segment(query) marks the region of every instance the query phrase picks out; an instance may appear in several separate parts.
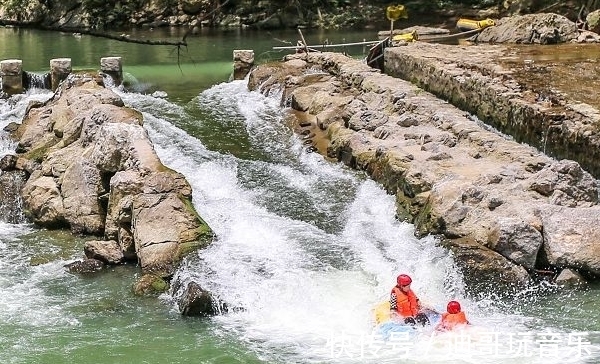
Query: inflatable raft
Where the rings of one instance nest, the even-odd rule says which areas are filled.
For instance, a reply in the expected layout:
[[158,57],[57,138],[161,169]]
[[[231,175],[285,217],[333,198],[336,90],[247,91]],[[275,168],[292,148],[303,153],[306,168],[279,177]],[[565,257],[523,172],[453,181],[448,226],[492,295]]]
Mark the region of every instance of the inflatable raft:
[[[403,322],[392,319],[390,311],[390,303],[386,300],[376,305],[373,310],[374,315],[375,329],[377,333],[381,335],[384,340],[387,340],[394,335],[403,335],[416,333],[420,325],[410,325]],[[440,322],[441,316],[438,312],[428,309],[423,310],[429,320],[430,325],[434,327]]]

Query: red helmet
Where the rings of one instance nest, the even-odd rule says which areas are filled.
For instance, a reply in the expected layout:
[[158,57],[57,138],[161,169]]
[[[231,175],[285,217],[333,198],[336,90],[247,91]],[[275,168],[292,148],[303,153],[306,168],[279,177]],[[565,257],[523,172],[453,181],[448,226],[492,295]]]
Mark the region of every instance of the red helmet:
[[412,280],[409,275],[404,274],[400,274],[397,278],[397,282],[398,286],[406,286],[410,284],[411,284]]
[[448,313],[453,314],[459,313],[461,311],[461,307],[459,302],[455,301],[450,301],[447,306],[447,309]]

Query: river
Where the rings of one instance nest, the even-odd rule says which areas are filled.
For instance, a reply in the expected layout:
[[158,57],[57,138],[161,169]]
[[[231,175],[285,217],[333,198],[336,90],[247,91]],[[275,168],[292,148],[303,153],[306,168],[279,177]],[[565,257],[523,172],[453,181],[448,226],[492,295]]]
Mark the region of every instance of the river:
[[[127,105],[142,111],[146,127],[164,164],[184,174],[193,187],[193,201],[197,210],[217,234],[212,246],[188,257],[175,275],[185,281],[194,280],[210,290],[233,309],[213,318],[182,318],[171,295],[135,297],[130,288],[141,272],[133,265],[114,267],[99,275],[81,276],[68,274],[62,266],[81,257],[84,238],[71,236],[68,232],[43,230],[26,223],[12,224],[0,221],[0,363],[28,364],[79,363],[570,363],[596,363],[600,358],[600,287],[570,293],[547,285],[535,286],[507,298],[492,292],[469,292],[451,254],[439,245],[435,237],[415,238],[413,225],[395,220],[394,198],[363,174],[304,150],[301,140],[287,127],[288,110],[280,107],[278,95],[266,96],[246,90],[246,81],[227,82],[232,70],[232,49],[254,49],[258,63],[283,56],[270,47],[296,42],[297,32],[206,31],[190,40],[189,48],[178,60],[176,51],[168,47],[149,47],[75,35],[0,28],[0,58],[22,58],[25,70],[45,72],[50,58],[72,57],[74,69],[97,69],[100,57],[121,55],[130,90],[115,89]],[[413,276],[413,288],[426,305],[441,311],[450,299],[459,299],[472,324],[468,330],[438,335],[429,327],[382,341],[373,328],[371,308],[386,297],[401,271]],[[48,92],[33,90],[27,94],[0,101],[0,129],[23,116],[28,100],[49,98]],[[372,39],[369,32],[304,32],[309,44],[349,42]],[[136,31],[132,36],[179,39],[179,30]],[[0,130],[0,157],[16,147]],[[152,97],[155,90],[166,91],[167,98]],[[351,50],[359,58],[362,50]]]

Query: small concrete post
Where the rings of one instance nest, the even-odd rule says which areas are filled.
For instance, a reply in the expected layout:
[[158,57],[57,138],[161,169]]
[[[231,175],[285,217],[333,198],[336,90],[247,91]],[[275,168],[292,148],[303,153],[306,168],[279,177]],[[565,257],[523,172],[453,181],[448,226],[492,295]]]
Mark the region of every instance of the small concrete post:
[[254,50],[233,50],[234,66],[233,80],[243,80],[250,71],[254,64]]
[[51,86],[51,90],[54,91],[57,89],[60,82],[67,78],[72,71],[71,62],[71,58],[59,58],[55,59],[51,59],[50,62]]
[[115,86],[121,85],[123,79],[122,64],[122,57],[103,57],[100,61],[101,71],[111,77],[113,81]]
[[12,59],[7,60],[0,61],[0,76],[2,79],[2,91],[9,95],[18,94],[23,92],[23,88],[22,79],[23,75],[22,70],[22,60]]

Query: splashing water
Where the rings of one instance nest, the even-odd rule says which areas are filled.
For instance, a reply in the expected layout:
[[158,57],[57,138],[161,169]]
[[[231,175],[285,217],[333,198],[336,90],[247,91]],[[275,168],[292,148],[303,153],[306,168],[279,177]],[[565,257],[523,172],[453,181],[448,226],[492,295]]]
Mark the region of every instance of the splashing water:
[[[325,161],[319,156],[303,153],[300,141],[282,124],[285,112],[278,107],[278,97],[267,97],[246,90],[244,81],[235,81],[216,86],[202,93],[196,101],[220,125],[242,120],[255,158],[239,158],[227,153],[209,151],[201,142],[167,122],[174,111],[167,105],[159,112],[145,113],[146,124],[161,159],[168,166],[183,173],[193,186],[195,207],[216,233],[217,238],[211,246],[187,260],[177,274],[177,280],[197,282],[233,309],[224,315],[213,318],[218,332],[235,333],[243,343],[268,362],[397,362],[399,357],[410,363],[450,362],[460,363],[542,363],[585,362],[596,350],[584,333],[571,333],[556,327],[540,325],[535,319],[516,313],[503,312],[494,306],[494,300],[473,301],[466,296],[463,282],[450,253],[438,246],[436,238],[415,239],[413,226],[396,220],[394,201],[382,188],[359,173]],[[442,312],[449,299],[459,299],[473,324],[467,332],[438,334],[431,328],[416,330],[408,338],[398,337],[396,342],[381,342],[373,332],[372,307],[387,296],[399,272],[411,273],[414,289],[426,305]],[[137,109],[154,102],[137,95],[123,95]]]
[[[518,293],[512,306],[498,301],[492,294],[473,299],[469,296],[451,255],[437,244],[435,237],[414,238],[414,226],[395,220],[394,198],[362,174],[303,151],[302,144],[282,122],[287,112],[279,107],[278,98],[247,91],[243,80],[218,85],[200,94],[193,104],[183,107],[149,96],[115,90],[129,104],[143,112],[147,128],[165,165],[183,173],[193,186],[193,203],[218,236],[211,246],[186,260],[175,277],[185,282],[193,280],[225,302],[231,310],[210,320],[187,321],[163,312],[139,298],[127,298],[128,283],[111,283],[108,293],[102,284],[112,273],[88,281],[66,274],[62,266],[70,259],[81,254],[80,248],[67,251],[66,256],[32,263],[39,249],[55,249],[45,242],[23,240],[33,226],[0,223],[0,313],[2,332],[0,336],[0,361],[10,363],[82,362],[119,361],[128,356],[143,362],[191,362],[214,362],[230,351],[224,362],[313,363],[597,363],[598,328],[589,318],[589,312],[598,312],[596,295],[583,293],[557,299],[559,303],[546,302],[531,290]],[[372,308],[386,299],[398,273],[409,273],[414,278],[413,288],[424,304],[441,311],[449,299],[459,299],[473,326],[463,331],[438,334],[429,326],[382,340],[373,324]],[[0,100],[0,126],[20,121],[29,98],[44,98],[48,95],[31,95],[11,101]],[[168,350],[161,352],[136,349],[140,342],[153,342]],[[95,354],[89,350],[90,342],[102,349]],[[176,300],[164,297],[176,312]],[[205,346],[216,348],[198,353]],[[1,141],[0,148],[11,149]]]

